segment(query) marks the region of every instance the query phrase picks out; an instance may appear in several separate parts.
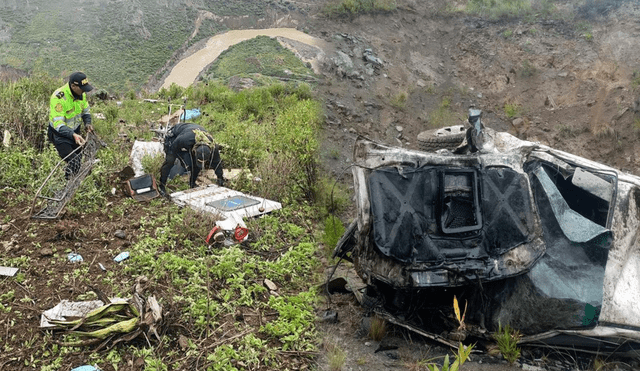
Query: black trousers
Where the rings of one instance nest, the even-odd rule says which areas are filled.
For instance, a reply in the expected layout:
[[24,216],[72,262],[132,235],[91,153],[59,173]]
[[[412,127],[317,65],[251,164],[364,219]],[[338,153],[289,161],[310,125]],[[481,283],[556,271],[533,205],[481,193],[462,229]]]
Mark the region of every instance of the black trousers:
[[68,180],[77,174],[80,168],[82,160],[82,153],[80,149],[78,149],[79,145],[73,140],[60,135],[50,126],[48,128],[48,139],[55,147],[61,159],[64,159],[67,164],[65,168],[65,178]]

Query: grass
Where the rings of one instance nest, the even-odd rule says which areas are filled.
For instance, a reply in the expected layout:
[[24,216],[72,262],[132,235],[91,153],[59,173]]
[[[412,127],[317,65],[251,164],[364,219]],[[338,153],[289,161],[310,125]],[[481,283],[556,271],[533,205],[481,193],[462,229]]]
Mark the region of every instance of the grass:
[[[131,278],[144,274],[153,282],[162,282],[161,302],[175,310],[197,348],[176,358],[165,342],[117,347],[107,353],[96,351],[92,363],[121,370],[133,354],[145,359],[146,369],[167,369],[169,359],[179,359],[177,368],[187,368],[199,358],[205,369],[233,369],[236,360],[242,360],[246,368],[278,369],[288,352],[316,353],[318,345],[314,309],[317,304],[316,284],[321,280],[318,272],[322,243],[333,244],[345,226],[330,213],[340,213],[350,200],[348,191],[318,176],[318,133],[320,129],[320,104],[311,97],[310,88],[304,84],[275,84],[236,93],[217,83],[182,89],[166,90],[155,96],[160,101],[156,104],[125,98],[119,106],[112,102],[91,101],[92,113],[104,115],[102,119],[94,118],[94,126],[108,146],[97,153],[100,160],[67,206],[67,218],[78,218],[97,211],[116,223],[134,212],[143,217],[130,223],[137,225],[127,249],[131,256],[118,271],[108,270],[97,281],[112,296],[128,297]],[[216,141],[224,146],[222,156],[228,167],[240,167],[263,180],[259,182],[240,179],[230,185],[233,189],[283,202],[286,208],[249,222],[251,237],[247,247],[232,246],[209,250],[202,240],[214,222],[213,217],[157,199],[147,203],[137,203],[126,199],[114,203],[110,190],[118,185],[112,176],[128,164],[131,144],[117,134],[124,132],[131,138],[146,138],[150,122],[154,122],[167,112],[168,104],[162,97],[171,94],[186,98],[188,108],[197,106],[209,114],[199,118],[198,123],[215,133]],[[0,83],[0,117],[14,139],[14,146],[0,149],[0,183],[4,209],[23,208],[59,159],[51,145],[39,141],[47,109],[36,109],[62,81],[48,78],[38,79],[26,78],[14,83]],[[20,273],[0,286],[0,319],[8,323],[21,321],[21,303],[32,301],[25,293],[38,290],[30,270],[29,257],[46,247],[52,250],[50,277],[58,274],[53,268],[63,265],[67,268],[57,284],[68,287],[92,285],[94,277],[86,264],[68,265],[67,254],[77,248],[58,248],[54,242],[40,241],[38,224],[32,224],[24,234],[35,242],[23,247],[24,256],[0,259],[0,264],[21,268]],[[2,350],[33,349],[25,366],[53,369],[88,349],[61,347],[53,348],[42,335],[13,333],[8,327],[9,336]],[[220,326],[244,308],[253,308],[263,319],[252,328],[240,322],[229,324],[238,336],[223,344],[205,349],[200,345],[227,334]],[[89,218],[78,230],[78,237],[89,238],[101,226]],[[161,158],[143,158],[143,165],[148,172],[157,173]],[[269,295],[262,283],[265,277],[278,284],[278,296]],[[120,247],[106,245],[103,253],[114,256],[120,252]],[[7,287],[9,281],[19,283],[25,289],[19,293]],[[178,190],[186,189],[187,185],[179,182],[171,185]],[[73,299],[93,298],[79,291]],[[54,280],[44,280],[51,287],[56,287]]]
[[462,366],[468,359],[472,350],[475,345],[464,346],[461,342],[458,346],[457,352],[454,356],[455,358],[452,364],[450,362],[448,353],[444,358],[443,363],[441,369],[437,364],[432,362],[432,360],[428,360],[427,367],[429,371],[458,371]]
[[537,72],[537,70],[533,64],[527,59],[526,59],[522,61],[520,69],[518,71],[518,75],[521,77],[526,78],[534,76]]
[[444,96],[435,110],[430,111],[428,115],[428,123],[431,128],[438,128],[453,125],[457,122],[458,116],[453,110],[451,106],[451,98],[447,96]]
[[387,324],[386,320],[376,315],[371,319],[371,322],[368,337],[375,341],[381,341],[387,333]]
[[[196,21],[201,11],[207,11],[221,17],[250,15],[260,17],[266,16],[269,4],[262,2],[249,2],[238,0],[231,0],[223,2],[209,2],[203,6],[173,2],[162,8],[147,2],[133,3],[122,6],[118,3],[90,3],[78,8],[76,2],[68,0],[56,4],[43,0],[31,0],[27,6],[8,11],[2,10],[2,19],[10,34],[11,39],[0,44],[0,63],[28,71],[41,71],[53,77],[64,77],[74,70],[81,70],[87,73],[94,86],[110,91],[123,93],[129,90],[140,92],[151,76],[162,76],[167,62],[197,42],[226,30],[227,26],[215,19],[204,18],[196,31]],[[68,23],[68,14],[59,9],[77,8],[78,12],[74,16],[74,26],[67,31],[62,31],[59,25]]]
[[615,129],[611,124],[607,123],[596,123],[591,126],[591,132],[595,137],[600,138],[613,138],[617,139],[617,133]]
[[519,116],[522,114],[522,108],[519,104],[515,103],[505,103],[504,108],[504,112],[507,117],[511,119],[512,118]]
[[333,18],[348,17],[354,17],[360,14],[363,14],[377,12],[389,12],[395,10],[398,6],[396,0],[336,0],[328,2],[323,8],[322,12],[325,16]]
[[632,89],[636,89],[639,85],[640,87],[640,71],[635,70],[633,73],[631,83],[631,87]]
[[325,343],[324,346],[327,353],[328,362],[329,370],[332,371],[342,371],[346,361],[346,352],[341,348],[337,345],[332,343]]
[[[258,37],[238,43],[225,50],[206,72],[203,80],[220,80],[226,82],[233,76],[240,76],[244,77],[260,75],[288,81],[293,80],[312,82],[316,81],[312,70],[304,63],[296,57],[294,53],[280,44],[276,39],[265,36]],[[270,83],[270,79],[257,80],[262,83]]]
[[560,15],[552,0],[533,1],[531,0],[470,0],[467,4],[465,10],[467,13],[493,19],[515,17],[522,17],[530,20],[528,22],[533,22],[537,19],[549,17],[556,17]]
[[389,102],[391,106],[399,110],[402,110],[406,108],[408,97],[407,93],[403,92],[399,92],[390,97],[390,102]]
[[521,336],[518,330],[513,329],[508,325],[504,326],[504,327],[500,324],[497,332],[491,336],[496,340],[498,349],[500,353],[512,366],[520,356],[520,349],[516,346]]

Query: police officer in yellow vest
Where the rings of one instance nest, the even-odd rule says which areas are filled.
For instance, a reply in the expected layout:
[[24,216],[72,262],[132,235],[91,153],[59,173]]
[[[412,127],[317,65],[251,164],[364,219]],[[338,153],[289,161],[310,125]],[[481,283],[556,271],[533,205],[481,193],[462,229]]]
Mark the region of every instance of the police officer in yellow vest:
[[54,91],[50,99],[50,112],[48,130],[48,138],[54,145],[60,157],[66,161],[65,176],[68,180],[79,171],[82,157],[81,152],[78,148],[86,142],[80,134],[82,120],[87,132],[93,131],[89,106],[85,93],[93,89],[84,73],[76,72],[70,75],[68,83]]

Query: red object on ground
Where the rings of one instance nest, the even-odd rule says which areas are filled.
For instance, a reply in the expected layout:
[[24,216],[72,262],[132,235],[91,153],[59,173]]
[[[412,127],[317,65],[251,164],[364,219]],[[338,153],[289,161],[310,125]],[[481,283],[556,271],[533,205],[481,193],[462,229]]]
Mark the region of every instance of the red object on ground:
[[237,241],[240,242],[248,235],[248,228],[244,228],[239,225],[237,225],[234,234],[234,236]]
[[222,230],[220,228],[219,226],[215,226],[209,233],[206,239],[207,244],[208,243],[212,243],[210,241],[213,236],[218,232]]

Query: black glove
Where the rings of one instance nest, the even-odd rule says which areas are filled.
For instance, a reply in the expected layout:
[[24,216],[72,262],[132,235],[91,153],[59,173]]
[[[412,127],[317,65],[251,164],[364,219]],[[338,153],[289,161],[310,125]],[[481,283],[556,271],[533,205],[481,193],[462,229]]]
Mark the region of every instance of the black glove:
[[224,178],[217,178],[217,185],[222,187],[223,185],[224,187]]

